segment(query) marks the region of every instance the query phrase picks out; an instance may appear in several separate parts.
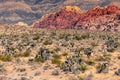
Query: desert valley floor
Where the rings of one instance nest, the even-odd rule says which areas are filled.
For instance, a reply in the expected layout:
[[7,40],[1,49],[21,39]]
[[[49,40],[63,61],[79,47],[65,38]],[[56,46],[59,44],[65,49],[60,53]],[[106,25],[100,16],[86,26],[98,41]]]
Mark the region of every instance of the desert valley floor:
[[112,32],[92,31],[85,31],[73,29],[44,29],[27,27],[15,25],[0,25],[0,80],[120,80],[120,33],[118,32]]

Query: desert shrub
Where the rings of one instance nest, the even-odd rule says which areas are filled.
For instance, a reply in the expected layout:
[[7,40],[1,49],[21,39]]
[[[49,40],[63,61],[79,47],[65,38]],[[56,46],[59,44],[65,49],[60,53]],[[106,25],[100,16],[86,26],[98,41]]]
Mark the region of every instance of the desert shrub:
[[45,40],[43,44],[46,45],[51,45],[52,43],[52,41],[50,40]]
[[103,55],[104,57],[111,56],[111,55],[104,52]]
[[35,59],[31,58],[29,60],[28,58],[28,63],[31,63],[35,61],[33,60]]
[[59,35],[59,39],[65,39],[66,41],[70,39],[69,38],[70,34],[66,34],[64,33]]
[[36,55],[35,59],[33,60],[36,62],[43,62],[41,63],[45,62],[45,59],[40,56]]
[[53,50],[57,52],[61,50],[61,48],[57,47]]
[[44,50],[47,52],[45,53],[54,53],[54,51],[49,49]]
[[52,58],[53,57],[55,59],[60,59],[61,57],[61,56],[57,54],[53,54]]
[[91,46],[94,47],[98,46],[99,45],[94,42],[93,43],[92,41]]
[[117,48],[120,44],[119,42],[115,42],[114,44],[114,48]]
[[85,49],[86,48],[82,47],[78,50],[81,51]]
[[94,60],[90,60],[86,61],[86,64],[91,65],[95,64]]
[[92,50],[91,48],[85,48],[84,50],[84,54],[88,56],[89,58],[91,56]]
[[44,51],[45,49],[41,47],[38,53],[38,55],[41,55]]
[[114,52],[115,50],[115,48],[107,48],[107,51],[110,52]]
[[0,55],[0,60],[3,61],[11,61],[12,59],[11,55]]
[[90,38],[90,34],[88,33],[83,34],[81,35],[81,39],[86,39]]
[[25,52],[17,54],[14,54],[14,57],[28,57],[29,56],[31,51],[30,51],[28,48]]
[[112,56],[110,54],[104,53],[103,52],[103,56],[106,61],[112,60],[111,59],[110,57]]
[[28,49],[23,53],[23,57],[28,57],[29,56],[31,51]]
[[52,63],[55,64],[59,65],[60,67],[61,63],[60,59],[58,59],[54,58],[53,60],[52,58]]
[[75,45],[73,41],[71,41],[70,44],[73,48],[74,46]]
[[61,60],[60,62],[61,56],[62,55],[54,54],[52,55],[53,59],[51,60],[53,64],[56,64],[60,66],[61,64]]
[[53,36],[57,35],[56,34],[56,32],[52,31],[50,35]]
[[99,39],[100,38],[104,40],[106,39],[106,35],[99,35]]
[[89,33],[85,33],[81,35],[79,34],[74,34],[73,37],[74,35],[73,39],[79,40],[86,39],[90,38],[90,34]]
[[74,37],[74,39],[79,40],[81,40],[81,36],[79,34],[75,34]]
[[60,34],[59,37],[59,39],[63,39],[65,35],[66,34]]
[[82,76],[78,76],[78,80],[84,80]]
[[30,45],[32,48],[36,46],[36,44],[35,43],[31,43]]
[[78,68],[82,71],[88,70],[87,69],[87,65],[83,64]]
[[61,69],[64,68],[66,64],[63,62],[61,62],[60,65],[59,65]]
[[105,57],[103,56],[97,56],[95,60],[98,61],[106,61]]
[[33,40],[38,40],[39,39],[39,35],[35,35],[33,38]]
[[100,64],[100,62],[96,67],[97,73],[100,73],[107,68],[107,64],[109,63],[104,63],[106,62]]
[[117,38],[115,38],[111,37],[107,39],[105,43],[107,46],[107,51],[110,52],[114,52],[115,51],[115,47],[116,49],[120,44],[120,43],[119,43]]
[[67,56],[68,54],[69,53],[65,52],[61,55],[63,56]]

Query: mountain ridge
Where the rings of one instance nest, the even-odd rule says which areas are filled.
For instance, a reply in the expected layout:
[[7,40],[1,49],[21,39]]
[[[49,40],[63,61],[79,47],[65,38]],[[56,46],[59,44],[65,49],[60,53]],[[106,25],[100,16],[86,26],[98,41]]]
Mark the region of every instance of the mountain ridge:
[[105,6],[113,4],[118,6],[119,7],[120,7],[119,4],[120,6],[120,1],[118,0],[0,0],[0,13],[1,11],[0,16],[0,23],[5,24],[9,24],[14,23],[12,24],[19,22],[24,22],[30,25],[37,20],[39,20],[43,15],[55,12],[62,8],[62,7],[69,6],[77,6],[81,8],[82,10],[86,11],[97,6],[105,7]]
[[[119,28],[120,26],[119,21],[120,23],[119,15],[120,17],[120,10],[117,6],[111,5],[109,6],[102,8],[104,7],[98,7],[91,9],[86,12],[78,11],[78,7],[77,10],[75,6],[75,8],[71,6],[71,8],[69,5],[69,8],[65,7],[54,13],[52,13],[48,15],[44,18],[43,18],[39,21],[34,23],[33,26],[33,27],[46,28],[62,28],[66,29],[67,28],[71,29],[75,28],[80,29],[78,28],[85,29],[96,29],[94,30],[98,29],[98,25],[101,26],[100,29],[101,30],[111,30],[111,28],[114,28],[113,31],[118,30],[120,29],[116,29],[116,27]],[[118,24],[118,25],[114,27],[113,25],[108,29],[109,23],[110,23],[113,22],[114,24]],[[104,25],[105,27],[102,29],[102,28]]]

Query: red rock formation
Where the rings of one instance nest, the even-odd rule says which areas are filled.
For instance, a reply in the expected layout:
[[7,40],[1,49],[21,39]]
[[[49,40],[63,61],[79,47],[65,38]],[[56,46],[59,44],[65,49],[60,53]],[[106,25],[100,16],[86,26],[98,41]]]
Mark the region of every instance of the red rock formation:
[[83,13],[78,7],[74,6],[75,7],[68,6],[64,8],[63,7],[60,11],[50,14],[51,15],[46,15],[48,16],[43,18],[38,22],[36,22],[33,26],[33,27],[46,28],[74,28],[85,29],[89,29],[93,30],[96,29],[105,30],[108,25],[109,25],[110,30],[111,29],[110,26],[113,27],[115,26],[113,24],[112,26],[108,24],[110,23],[112,23],[110,22],[117,24],[117,28],[120,24],[120,9],[116,6],[109,6],[105,8],[97,7],[87,11],[88,12]]
[[34,27],[49,28],[73,28],[75,24],[78,20],[80,15],[81,15],[81,12],[79,8],[75,6],[73,7],[68,6],[55,13],[49,15],[48,17],[44,18],[39,22],[34,24]]

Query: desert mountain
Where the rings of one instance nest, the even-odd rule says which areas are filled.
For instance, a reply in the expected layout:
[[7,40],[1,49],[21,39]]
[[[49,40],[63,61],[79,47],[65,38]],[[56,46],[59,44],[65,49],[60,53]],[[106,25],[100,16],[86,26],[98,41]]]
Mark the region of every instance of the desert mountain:
[[69,5],[70,6],[77,6],[81,8],[81,9],[85,11],[95,7],[98,6],[104,7],[104,6],[113,4],[119,7],[120,7],[120,0],[0,0],[0,23],[11,23],[24,22],[28,24],[31,24],[42,17],[43,15],[58,11],[60,9],[64,7]]
[[98,29],[103,31],[104,30],[110,30],[115,31],[120,29],[120,9],[116,6],[110,5],[112,6],[102,7],[96,7],[91,9],[86,12],[84,12],[81,10],[76,6],[67,6],[54,13],[48,15],[44,17],[39,21],[34,24],[34,27],[47,28],[68,28],[72,29],[70,28],[85,29],[96,30]]

